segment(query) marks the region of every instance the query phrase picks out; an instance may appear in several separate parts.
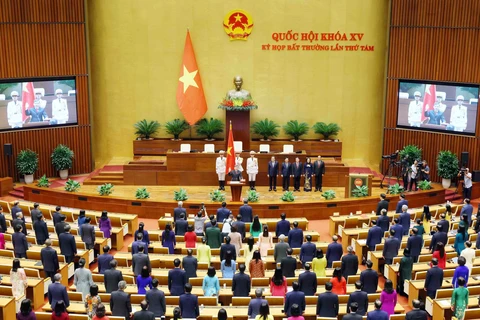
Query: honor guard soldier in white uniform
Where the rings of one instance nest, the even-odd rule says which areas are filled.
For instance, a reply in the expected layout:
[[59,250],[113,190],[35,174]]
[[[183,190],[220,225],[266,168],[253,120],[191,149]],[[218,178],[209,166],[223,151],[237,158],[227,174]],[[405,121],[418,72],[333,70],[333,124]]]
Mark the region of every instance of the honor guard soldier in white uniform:
[[450,124],[450,125],[454,127],[454,131],[456,131],[461,132],[465,130],[467,126],[467,107],[463,106],[464,98],[462,95],[458,95],[456,101],[457,101],[457,105],[453,106],[451,111]]
[[235,166],[240,172],[244,172],[242,171],[244,170],[242,165],[243,163],[243,158],[241,158],[240,153],[239,151],[238,153],[236,153],[235,162]]
[[410,102],[408,110],[408,121],[410,126],[415,127],[420,127],[422,114],[423,104],[421,100],[420,102],[421,94],[418,90],[414,94],[414,96],[415,100]]
[[256,190],[255,187],[255,182],[256,176],[258,173],[258,159],[255,158],[255,152],[251,150],[250,155],[251,156],[247,161],[247,172],[250,184],[250,189],[252,190]]
[[64,124],[68,121],[69,115],[67,103],[67,100],[62,98],[63,92],[61,89],[57,89],[55,92],[57,99],[53,100],[52,103],[52,117],[56,122],[58,124]]
[[21,101],[18,101],[18,92],[16,91],[12,91],[11,96],[13,101],[9,102],[7,106],[7,115],[8,123],[11,128],[21,128],[23,124],[22,115],[22,105]]
[[39,89],[35,89],[35,94],[34,107],[38,105],[40,109],[41,108],[43,109],[46,107],[47,101],[42,99],[42,91]]
[[218,176],[219,184],[219,189],[217,190],[225,190],[225,185],[226,165],[226,159],[224,155],[225,152],[223,150],[219,151],[219,157],[217,157],[216,162],[216,172]]

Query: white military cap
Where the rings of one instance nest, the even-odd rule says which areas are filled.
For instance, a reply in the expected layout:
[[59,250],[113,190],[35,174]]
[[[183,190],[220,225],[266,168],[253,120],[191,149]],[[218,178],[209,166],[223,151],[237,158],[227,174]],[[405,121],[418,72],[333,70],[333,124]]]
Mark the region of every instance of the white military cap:
[[62,89],[57,89],[55,92],[55,94],[63,94],[63,93]]
[[464,96],[462,95],[458,95],[460,96],[457,96],[456,100],[464,100]]
[[19,95],[17,91],[12,91],[11,94],[11,96],[15,96],[14,95],[18,96]]
[[421,96],[421,93],[419,91],[415,91],[414,94],[414,96]]

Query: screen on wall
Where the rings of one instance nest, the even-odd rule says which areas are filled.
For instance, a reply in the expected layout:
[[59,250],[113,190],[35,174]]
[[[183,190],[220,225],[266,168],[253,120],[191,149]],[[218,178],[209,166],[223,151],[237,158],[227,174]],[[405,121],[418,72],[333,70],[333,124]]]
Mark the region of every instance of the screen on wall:
[[24,79],[18,80],[0,81],[0,130],[18,130],[34,128],[60,126],[77,124],[76,85],[74,78],[55,78],[57,79],[39,80]]
[[464,84],[450,84],[430,82],[424,82],[401,80],[399,86],[397,127],[457,134],[470,135],[475,135],[478,104],[479,93],[479,89],[478,85]]

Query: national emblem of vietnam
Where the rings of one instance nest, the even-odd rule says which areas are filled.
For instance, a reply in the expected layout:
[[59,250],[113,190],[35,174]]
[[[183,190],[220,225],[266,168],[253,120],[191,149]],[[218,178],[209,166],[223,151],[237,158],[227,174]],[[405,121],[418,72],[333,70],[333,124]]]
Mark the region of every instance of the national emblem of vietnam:
[[223,23],[224,29],[227,34],[231,40],[246,40],[251,33],[253,28],[253,20],[250,14],[242,10],[233,10],[226,15]]

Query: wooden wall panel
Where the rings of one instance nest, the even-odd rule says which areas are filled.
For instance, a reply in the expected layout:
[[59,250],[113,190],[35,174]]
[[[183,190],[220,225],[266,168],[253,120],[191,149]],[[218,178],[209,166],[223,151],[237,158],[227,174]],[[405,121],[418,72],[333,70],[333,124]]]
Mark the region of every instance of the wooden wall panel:
[[[28,148],[38,153],[40,160],[40,167],[36,174],[36,178],[46,173],[48,177],[57,175],[51,164],[50,156],[55,146],[61,143],[69,146],[76,153],[71,174],[85,173],[92,171],[91,140],[91,133],[88,96],[88,79],[84,0],[1,0],[0,5],[0,32],[2,39],[0,43],[0,79],[37,78],[43,78],[63,76],[72,76],[76,78],[78,126],[63,127],[5,132],[0,132],[0,148],[6,143],[13,143],[14,155],[11,159],[14,167],[16,156],[20,150]],[[9,173],[7,158],[2,154],[0,165],[0,176],[5,176]],[[19,179],[14,170],[13,178]]]
[[383,153],[388,154],[409,144],[414,144],[423,149],[423,156],[430,164],[432,180],[439,182],[440,178],[436,174],[436,158],[439,151],[444,150],[450,150],[460,156],[461,152],[466,151],[470,153],[469,167],[472,171],[480,168],[480,114],[477,114],[476,137],[473,137],[396,128],[397,118],[398,93],[399,79],[406,79],[480,84],[480,74],[477,67],[480,56],[480,1],[474,0],[392,0],[391,13],[389,58],[387,74],[387,87]]

